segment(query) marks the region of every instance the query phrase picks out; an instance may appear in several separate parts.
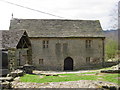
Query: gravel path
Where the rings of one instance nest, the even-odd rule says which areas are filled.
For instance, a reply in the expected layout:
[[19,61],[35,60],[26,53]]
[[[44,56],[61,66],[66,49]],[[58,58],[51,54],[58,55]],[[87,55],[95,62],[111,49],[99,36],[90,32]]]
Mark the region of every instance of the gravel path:
[[33,70],[33,73],[38,74],[60,74],[73,73],[81,73],[90,72],[94,72],[96,71],[89,70],[85,70],[73,71],[39,71],[35,70],[34,72]]
[[79,81],[75,81],[61,82],[57,82],[43,83],[27,83],[15,81],[12,82],[12,87],[15,88],[100,88],[100,86],[104,85],[104,86],[108,85],[107,86],[113,85],[111,86],[117,86],[115,84],[111,83],[98,81],[86,80],[81,80]]

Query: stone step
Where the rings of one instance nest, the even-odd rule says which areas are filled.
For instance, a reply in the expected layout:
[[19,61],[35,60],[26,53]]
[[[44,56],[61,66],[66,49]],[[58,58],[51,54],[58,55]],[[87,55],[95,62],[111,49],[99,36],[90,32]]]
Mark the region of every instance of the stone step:
[[14,78],[12,77],[0,77],[0,81],[13,81]]
[[25,75],[23,74],[25,73],[21,70],[16,70],[12,72],[11,71],[10,76],[11,76],[15,78],[16,77]]
[[120,70],[101,70],[101,73],[120,73]]
[[1,83],[0,84],[0,88],[4,90],[8,90],[12,88],[12,84],[10,82],[6,81]]

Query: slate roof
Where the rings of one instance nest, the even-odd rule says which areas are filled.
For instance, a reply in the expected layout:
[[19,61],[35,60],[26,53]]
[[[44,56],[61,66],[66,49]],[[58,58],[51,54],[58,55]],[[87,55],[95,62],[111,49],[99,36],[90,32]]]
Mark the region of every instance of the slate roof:
[[25,31],[23,30],[17,31],[13,30],[15,31],[10,30],[12,31],[4,30],[0,30],[0,38],[1,36],[0,45],[0,49],[5,49],[12,48],[16,48],[17,45]]
[[11,29],[14,30],[12,29],[18,30],[25,29],[27,32],[29,37],[104,37],[102,33],[103,33],[102,30],[99,20],[75,20],[59,19],[15,19],[15,18],[11,20],[10,27],[10,31]]

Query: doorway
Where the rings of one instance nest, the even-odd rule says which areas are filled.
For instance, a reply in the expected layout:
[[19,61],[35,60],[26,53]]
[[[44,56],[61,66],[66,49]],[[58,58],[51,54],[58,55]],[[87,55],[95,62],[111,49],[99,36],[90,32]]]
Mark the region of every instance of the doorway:
[[67,57],[64,61],[64,70],[73,70],[73,59],[71,57]]
[[2,69],[8,69],[8,52],[6,51],[2,51]]

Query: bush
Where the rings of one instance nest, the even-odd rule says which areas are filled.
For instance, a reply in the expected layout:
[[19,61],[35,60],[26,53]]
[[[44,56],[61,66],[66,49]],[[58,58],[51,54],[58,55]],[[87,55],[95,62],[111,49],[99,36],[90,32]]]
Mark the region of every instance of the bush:
[[116,41],[110,40],[106,43],[105,48],[106,59],[112,59],[116,57],[118,50],[118,46]]

